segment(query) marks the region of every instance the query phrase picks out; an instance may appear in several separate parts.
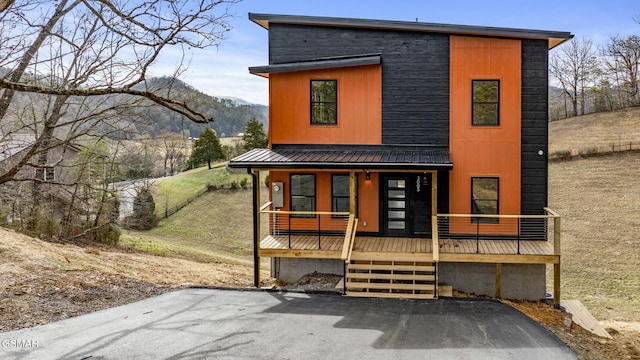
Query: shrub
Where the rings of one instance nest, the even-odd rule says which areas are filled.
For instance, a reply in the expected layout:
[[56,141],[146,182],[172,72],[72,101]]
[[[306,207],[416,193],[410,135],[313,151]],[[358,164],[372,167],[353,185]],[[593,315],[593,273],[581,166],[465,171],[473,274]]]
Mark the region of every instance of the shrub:
[[239,183],[237,181],[233,180],[230,184],[231,189],[238,189],[239,187]]
[[147,230],[156,226],[158,221],[154,212],[155,210],[155,202],[148,187],[142,187],[138,192],[133,202],[133,214],[128,217],[125,221],[125,225],[127,228],[141,230]]
[[567,161],[572,159],[572,152],[569,150],[565,150],[561,151],[557,151],[551,154],[550,155],[550,160],[563,161]]
[[599,155],[599,149],[596,147],[589,147],[591,148],[586,148],[581,151],[581,155],[585,157],[591,157]]
[[83,237],[85,241],[102,243],[108,245],[116,245],[119,241],[121,235],[121,231],[115,224],[110,223],[105,225],[98,228],[94,229],[89,232]]
[[248,180],[247,178],[243,178],[240,182],[240,186],[242,189],[246,189],[248,186]]

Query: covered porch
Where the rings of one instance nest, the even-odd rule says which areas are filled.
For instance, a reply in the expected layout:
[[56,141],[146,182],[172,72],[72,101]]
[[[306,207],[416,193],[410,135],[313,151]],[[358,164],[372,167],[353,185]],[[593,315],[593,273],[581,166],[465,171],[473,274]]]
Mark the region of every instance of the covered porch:
[[[482,264],[494,266],[495,278],[495,297],[502,297],[503,266],[534,265],[553,265],[554,281],[553,292],[555,305],[560,304],[560,216],[546,207],[544,215],[489,215],[467,214],[438,214],[432,217],[433,230],[429,237],[387,237],[356,234],[354,230],[358,219],[352,216],[345,217],[342,229],[332,224],[331,229],[323,229],[322,225],[327,221],[322,219],[345,214],[317,213],[317,230],[309,232],[293,232],[281,228],[277,231],[273,223],[297,214],[286,211],[271,211],[268,203],[262,207],[261,216],[270,223],[261,236],[258,251],[260,257],[281,258],[330,259],[344,261],[345,293],[354,296],[386,296],[414,298],[423,298],[426,286],[429,290],[425,298],[438,296],[438,266],[445,264]],[[503,234],[488,235],[481,233],[482,223],[478,222],[479,217],[502,223],[506,227],[517,227],[514,235]],[[348,285],[361,287],[370,286],[374,289],[366,292],[349,292]],[[434,270],[426,271],[427,266]]]
[[[296,260],[328,261],[333,263],[335,273],[343,273],[345,277],[345,294],[355,296],[390,296],[414,298],[437,298],[439,267],[444,264],[449,268],[460,264],[459,276],[475,273],[475,268],[465,266],[477,264],[485,269],[491,265],[495,272],[495,296],[500,297],[503,265],[510,269],[512,265],[537,267],[533,278],[544,283],[545,274],[540,272],[540,266],[554,264],[554,302],[560,303],[560,217],[548,208],[539,215],[519,215],[449,214],[438,206],[439,198],[448,194],[448,171],[453,167],[447,150],[425,147],[376,146],[343,146],[339,149],[332,146],[304,149],[284,147],[278,150],[256,149],[231,161],[229,167],[245,167],[253,177],[254,261],[255,286],[260,284],[258,266],[261,257]],[[296,200],[292,191],[293,176],[313,173],[313,192],[303,200],[314,205],[313,211],[291,211]],[[346,211],[333,211],[333,179],[330,174],[347,175],[348,196],[336,200],[347,201]],[[260,172],[270,172],[270,201],[260,206]],[[278,172],[287,174],[274,181]],[[308,268],[301,266],[297,271],[302,272]],[[439,182],[440,174],[445,181]]]

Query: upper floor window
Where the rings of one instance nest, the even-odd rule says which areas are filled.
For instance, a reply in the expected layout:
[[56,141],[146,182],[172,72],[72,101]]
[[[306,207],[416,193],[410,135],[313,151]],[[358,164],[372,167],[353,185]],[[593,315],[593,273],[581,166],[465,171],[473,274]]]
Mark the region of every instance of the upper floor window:
[[472,125],[481,126],[495,126],[499,125],[499,80],[472,80]]
[[36,176],[35,174],[36,179],[41,180],[47,182],[51,182],[55,180],[55,171],[53,167],[43,167],[45,168],[40,168],[36,169]]
[[[471,177],[471,191],[472,195],[471,204],[471,214],[477,214],[495,215],[499,214],[499,178],[495,177]],[[498,218],[476,218],[481,222],[497,222]]]
[[311,125],[337,125],[337,80],[311,80],[310,86],[311,90]]
[[[346,174],[332,174],[332,212],[350,212],[350,175]],[[357,216],[358,193],[357,186],[357,177],[356,175],[355,187],[356,215]]]
[[[315,174],[290,174],[290,207],[291,211],[299,211],[312,212],[316,210],[316,197]],[[315,217],[311,214],[298,214],[296,215],[292,215],[292,217]]]

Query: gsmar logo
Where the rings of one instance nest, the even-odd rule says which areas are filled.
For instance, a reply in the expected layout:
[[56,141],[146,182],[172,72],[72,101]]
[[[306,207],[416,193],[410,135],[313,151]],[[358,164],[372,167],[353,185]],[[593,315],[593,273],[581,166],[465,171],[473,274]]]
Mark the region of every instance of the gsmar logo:
[[37,348],[39,345],[38,340],[32,339],[2,339],[1,344],[2,348],[7,349],[16,349]]

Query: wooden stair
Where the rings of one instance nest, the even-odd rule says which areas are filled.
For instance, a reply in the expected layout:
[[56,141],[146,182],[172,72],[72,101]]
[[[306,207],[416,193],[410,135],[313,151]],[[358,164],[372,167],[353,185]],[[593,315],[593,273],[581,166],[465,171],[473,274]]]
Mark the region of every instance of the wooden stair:
[[350,262],[347,266],[345,287],[347,296],[362,297],[404,298],[421,299],[432,299],[437,297],[437,265],[429,259],[424,259],[405,257],[399,254],[368,256],[362,253],[353,252]]

